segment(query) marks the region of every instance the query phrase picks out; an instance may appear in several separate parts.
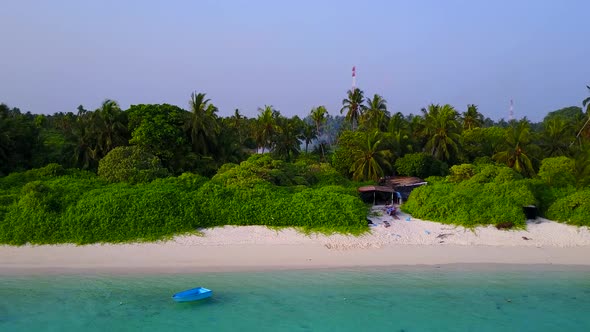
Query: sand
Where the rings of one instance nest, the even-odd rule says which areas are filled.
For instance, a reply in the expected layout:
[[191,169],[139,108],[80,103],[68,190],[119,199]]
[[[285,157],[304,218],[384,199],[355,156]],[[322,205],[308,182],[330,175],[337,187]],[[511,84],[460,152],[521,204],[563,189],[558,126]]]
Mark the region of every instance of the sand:
[[[169,241],[153,243],[89,245],[84,246],[68,245],[20,246],[0,246],[0,274],[43,273],[104,273],[137,272],[166,273],[325,268],[384,266],[409,266],[455,264],[549,264],[590,266],[590,230],[586,227],[574,227],[543,219],[529,221],[526,230],[512,231],[502,231],[492,227],[479,227],[473,230],[416,219],[398,212],[398,218],[382,215],[369,216],[373,223],[370,233],[360,236],[305,234],[291,228],[276,230],[260,226],[235,227],[229,226],[201,230],[202,234],[178,236]],[[377,206],[373,211],[377,214],[382,210]],[[390,222],[390,227],[383,226],[385,221]]]

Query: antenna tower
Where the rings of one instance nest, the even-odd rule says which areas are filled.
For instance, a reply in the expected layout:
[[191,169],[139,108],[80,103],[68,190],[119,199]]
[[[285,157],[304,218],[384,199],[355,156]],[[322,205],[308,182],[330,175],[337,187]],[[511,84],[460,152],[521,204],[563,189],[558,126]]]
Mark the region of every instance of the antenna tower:
[[352,90],[353,92],[356,88],[356,66],[353,66],[352,69]]
[[509,113],[509,120],[513,120],[514,118],[514,108],[513,101],[511,98],[510,102]]

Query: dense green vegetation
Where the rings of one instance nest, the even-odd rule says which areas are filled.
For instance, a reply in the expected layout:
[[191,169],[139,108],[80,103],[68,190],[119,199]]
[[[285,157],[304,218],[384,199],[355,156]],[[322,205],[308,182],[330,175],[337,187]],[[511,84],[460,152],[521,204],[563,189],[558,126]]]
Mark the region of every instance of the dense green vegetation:
[[543,160],[539,178],[531,179],[523,178],[520,174],[506,166],[487,164],[474,165],[470,164],[456,165],[450,168],[450,175],[443,177],[431,177],[427,179],[428,185],[415,189],[407,203],[402,206],[402,210],[420,218],[468,227],[491,224],[499,228],[524,228],[526,219],[523,207],[531,205],[536,206],[541,215],[551,219],[575,225],[590,226],[590,193],[587,187],[577,191],[575,187],[574,161],[565,157],[555,157]]
[[294,164],[272,159],[267,155],[256,155],[238,165],[227,165],[212,179],[189,173],[133,185],[124,182],[112,184],[89,172],[76,170],[66,170],[55,164],[21,173],[15,173],[0,179],[0,243],[16,244],[73,243],[117,242],[161,239],[178,233],[194,232],[199,228],[226,225],[298,226],[303,231],[341,232],[358,234],[367,230],[366,218],[367,208],[357,196],[355,187],[327,165],[321,166],[301,162]]
[[283,116],[274,106],[266,105],[258,109],[258,117],[248,118],[236,109],[231,116],[221,117],[217,108],[204,93],[193,93],[188,100],[188,110],[170,104],[139,104],[124,110],[114,101],[107,100],[93,112],[79,106],[76,112],[35,115],[0,103],[0,242],[17,244],[70,242],[85,243],[108,241],[152,240],[209,226],[229,224],[242,225],[297,226],[307,230],[341,231],[357,233],[368,229],[363,220],[366,209],[357,196],[354,181],[376,181],[383,176],[396,174],[428,178],[429,183],[412,194],[404,209],[421,218],[469,226],[490,223],[503,227],[524,225],[523,205],[535,204],[543,216],[574,224],[587,224],[590,217],[588,194],[590,182],[590,99],[586,98],[580,107],[569,107],[549,113],[541,123],[533,123],[527,119],[495,122],[483,116],[472,103],[462,113],[450,105],[430,105],[417,114],[390,113],[385,99],[377,94],[367,99],[361,89],[352,89],[343,100],[340,115],[334,116],[323,106],[313,107],[305,118]]

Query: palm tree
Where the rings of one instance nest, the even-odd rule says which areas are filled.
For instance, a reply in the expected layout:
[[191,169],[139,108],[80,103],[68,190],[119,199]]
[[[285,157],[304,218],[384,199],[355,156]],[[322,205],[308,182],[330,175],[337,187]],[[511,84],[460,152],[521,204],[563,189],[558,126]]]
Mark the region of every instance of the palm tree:
[[315,124],[318,135],[321,135],[321,130],[322,125],[326,122],[327,118],[328,112],[325,106],[319,106],[317,107],[312,109],[310,113],[311,118]]
[[[583,107],[586,107],[586,114],[589,115],[590,115],[590,97],[588,97],[583,100]],[[590,93],[590,86],[587,86],[587,88],[589,91]]]
[[[319,106],[317,107],[312,109],[310,113],[311,117],[314,122],[316,126],[316,133],[318,138],[321,138],[322,134],[322,126],[327,120],[326,116],[328,115],[328,112],[325,106]],[[323,145],[321,141],[319,145],[322,153],[322,160],[325,160],[325,153]],[[307,144],[306,146],[306,153],[307,151]]]
[[387,110],[387,102],[381,95],[375,94],[373,98],[367,98],[367,104],[364,108],[364,113],[362,119],[361,119],[365,126],[370,130],[374,129],[385,130],[389,116],[389,112]]
[[244,125],[245,120],[246,120],[242,114],[240,114],[239,109],[235,109],[234,115],[231,118],[231,124],[233,128],[236,132],[238,137],[238,142],[240,146],[243,146],[245,138],[244,139],[243,134],[245,123]]
[[543,130],[541,136],[541,140],[540,144],[543,149],[543,151],[547,157],[552,157],[563,156],[567,154],[570,140],[574,136],[570,135],[570,131],[566,122],[563,118],[555,117],[543,122]]
[[484,121],[484,116],[478,112],[477,105],[469,104],[467,107],[467,111],[463,113],[461,118],[463,125],[463,129],[467,130],[470,129],[477,128],[482,126]]
[[403,114],[397,111],[389,120],[385,134],[386,140],[383,141],[388,145],[393,154],[400,156],[413,151],[410,136],[409,125],[408,121],[404,118]]
[[[577,134],[575,138],[576,139],[580,140],[581,145],[581,141],[580,137],[589,138],[590,138],[590,125],[589,127],[590,121],[590,97],[588,97],[583,100],[583,105],[586,109],[586,117],[588,118],[581,121],[579,123],[583,122],[583,124]],[[590,90],[590,86],[587,86],[588,90]],[[574,142],[573,142],[569,145],[573,145]]]
[[381,145],[380,133],[376,130],[373,134],[368,134],[366,143],[359,146],[353,151],[353,155],[352,157],[354,161],[350,169],[353,174],[353,179],[357,181],[362,180],[372,180],[376,181],[384,175],[384,167],[390,167],[389,159],[391,156],[390,150],[384,149]]
[[531,160],[526,150],[530,147],[531,139],[530,125],[528,120],[524,119],[520,121],[513,123],[510,127],[506,129],[506,134],[505,141],[502,147],[504,150],[494,154],[493,159],[499,162],[504,163],[509,167],[526,176],[532,176],[535,174]]
[[457,155],[459,151],[458,142],[460,142],[459,125],[457,119],[459,113],[451,106],[447,104],[442,106],[436,105],[430,105],[427,111],[423,109],[424,119],[424,124],[423,133],[427,140],[425,150],[438,160],[444,161],[448,161],[453,157]]
[[273,153],[287,161],[291,161],[292,157],[296,157],[300,151],[300,143],[301,145],[300,137],[302,137],[302,128],[304,124],[302,120],[296,116],[291,119],[280,117],[277,118],[277,123],[275,132],[273,136]]
[[305,143],[305,152],[307,155],[308,151],[308,147],[311,142],[318,137],[317,134],[315,127],[311,125],[307,124],[305,124],[303,128],[302,137]]
[[72,129],[72,135],[76,142],[73,153],[73,163],[83,169],[96,169],[99,158],[98,157],[98,151],[97,136],[95,123],[96,115],[80,107],[79,106],[75,124]]
[[262,147],[262,153],[264,153],[265,147],[271,148],[271,139],[276,131],[276,120],[278,113],[273,107],[269,105],[265,105],[265,108],[258,108],[259,114],[257,121],[257,142],[259,147]]
[[215,150],[218,135],[220,131],[217,114],[218,109],[214,105],[210,103],[210,99],[206,99],[206,94],[193,92],[190,99],[189,104],[191,112],[190,116],[186,124],[186,128],[189,132],[190,139],[193,147],[193,151],[202,156],[208,155]]
[[362,116],[364,107],[363,105],[364,99],[364,92],[357,88],[355,88],[347,91],[347,97],[341,101],[343,106],[340,111],[341,115],[346,109],[346,118],[351,124],[353,132],[355,129],[355,125]]
[[104,156],[115,147],[124,145],[128,142],[127,133],[127,128],[125,119],[125,115],[116,101],[108,99],[102,103],[101,107],[96,110],[94,114],[95,123],[98,136],[98,146],[100,155]]
[[8,119],[9,115],[9,107],[5,104],[0,104],[0,160],[3,164],[7,163],[8,159],[9,151],[12,145],[11,138],[9,134],[9,123]]

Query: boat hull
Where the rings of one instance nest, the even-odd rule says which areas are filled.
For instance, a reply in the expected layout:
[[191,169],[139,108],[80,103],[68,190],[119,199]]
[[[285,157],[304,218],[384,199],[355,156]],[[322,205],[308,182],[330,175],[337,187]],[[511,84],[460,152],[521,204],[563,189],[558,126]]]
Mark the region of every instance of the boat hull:
[[187,290],[177,293],[172,296],[172,299],[177,302],[188,302],[200,300],[208,298],[212,296],[212,291],[203,287],[199,287]]

